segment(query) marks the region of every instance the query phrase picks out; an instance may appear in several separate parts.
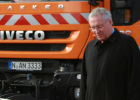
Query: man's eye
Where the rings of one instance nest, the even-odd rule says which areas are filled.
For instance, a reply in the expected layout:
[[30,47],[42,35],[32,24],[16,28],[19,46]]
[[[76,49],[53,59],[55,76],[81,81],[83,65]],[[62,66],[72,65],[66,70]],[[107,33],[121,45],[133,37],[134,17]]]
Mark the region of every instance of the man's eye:
[[98,28],[102,28],[102,25],[99,25]]

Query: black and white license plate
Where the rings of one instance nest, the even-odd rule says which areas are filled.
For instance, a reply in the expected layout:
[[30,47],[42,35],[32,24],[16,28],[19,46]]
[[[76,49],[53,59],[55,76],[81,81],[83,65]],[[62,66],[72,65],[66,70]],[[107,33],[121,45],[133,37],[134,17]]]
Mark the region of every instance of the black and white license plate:
[[29,62],[15,61],[10,61],[8,67],[10,70],[17,70],[30,71],[41,71],[42,69],[42,62]]

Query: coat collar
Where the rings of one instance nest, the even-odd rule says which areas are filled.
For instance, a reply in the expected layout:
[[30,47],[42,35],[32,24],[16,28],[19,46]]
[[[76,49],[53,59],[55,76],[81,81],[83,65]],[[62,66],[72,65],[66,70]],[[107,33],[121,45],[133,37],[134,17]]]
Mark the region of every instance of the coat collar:
[[[115,30],[113,34],[106,40],[103,42],[115,42],[117,39],[120,33],[116,28],[114,28]],[[101,41],[96,38],[94,43],[94,47],[95,46],[99,44],[101,44]]]

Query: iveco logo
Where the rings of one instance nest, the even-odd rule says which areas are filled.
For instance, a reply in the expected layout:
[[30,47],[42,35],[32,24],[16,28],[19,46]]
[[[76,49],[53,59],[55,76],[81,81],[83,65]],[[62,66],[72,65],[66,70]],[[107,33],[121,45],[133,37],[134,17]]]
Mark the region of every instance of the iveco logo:
[[18,40],[25,40],[23,39],[30,40],[34,40],[32,39],[39,40],[43,40],[45,37],[45,33],[42,31],[25,31],[27,32],[23,31],[0,31],[0,39],[2,40],[9,39],[7,40],[12,40],[16,38]]
[[[46,5],[43,7],[47,10],[51,10],[51,5]],[[63,4],[59,4],[58,7],[58,9],[63,9],[64,7],[64,5]],[[24,5],[20,5],[20,10],[24,10],[26,6]],[[37,5],[32,5],[32,9],[35,10],[37,10],[38,5],[37,7]],[[13,8],[10,4],[10,6],[8,6],[8,11],[13,10]]]

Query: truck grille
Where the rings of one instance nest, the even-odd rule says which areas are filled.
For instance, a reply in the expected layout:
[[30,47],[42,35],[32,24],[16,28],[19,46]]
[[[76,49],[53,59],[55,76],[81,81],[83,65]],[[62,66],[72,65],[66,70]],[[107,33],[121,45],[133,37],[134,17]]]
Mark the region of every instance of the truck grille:
[[[66,45],[66,43],[56,43],[58,42],[54,43],[0,43],[0,51],[61,51],[65,49]],[[45,36],[44,39],[45,40],[50,39],[48,40],[55,39],[65,39],[69,37],[71,33],[71,31],[44,31]],[[6,31],[4,31],[4,37],[3,35],[4,39],[3,42],[7,39],[8,36],[7,35]],[[28,36],[32,37],[34,40],[35,31],[33,31],[33,33]],[[26,31],[24,31],[23,35],[23,39],[27,39],[25,37]],[[13,39],[16,40],[16,36],[14,33]],[[12,31],[9,31],[8,35],[9,33],[9,37]]]
[[12,43],[7,44],[1,43],[0,46],[0,51],[60,51],[64,50],[64,49],[66,46],[66,44],[10,44]]

